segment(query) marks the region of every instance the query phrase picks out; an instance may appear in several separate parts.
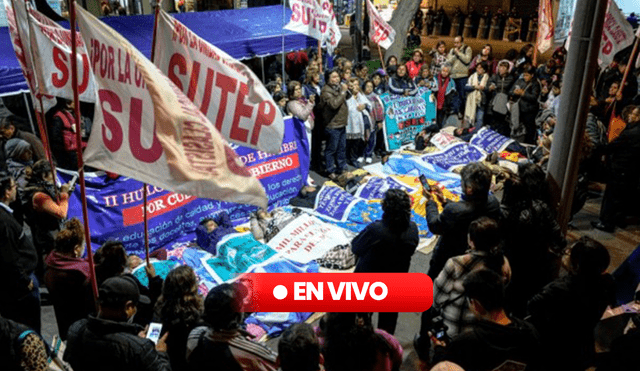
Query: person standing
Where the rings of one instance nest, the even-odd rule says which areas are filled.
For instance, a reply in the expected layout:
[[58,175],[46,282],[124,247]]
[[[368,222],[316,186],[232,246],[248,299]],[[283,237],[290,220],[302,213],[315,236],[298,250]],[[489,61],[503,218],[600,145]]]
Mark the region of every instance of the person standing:
[[[309,99],[305,98],[302,85],[300,82],[293,80],[288,85],[288,96],[289,100],[287,104],[287,111],[293,116],[304,122],[308,140],[310,155],[312,152],[312,131],[314,127],[315,119],[314,111],[316,95],[311,95]],[[312,186],[315,184],[309,174],[305,184]]]
[[458,97],[457,101],[454,105],[454,113],[461,113],[462,106],[466,101],[466,94],[465,87],[467,84],[469,73],[469,67],[473,57],[471,47],[464,44],[464,39],[461,35],[454,38],[454,47],[450,51],[447,58],[447,63],[451,65],[451,76],[454,80]]
[[348,118],[348,107],[346,101],[349,96],[347,84],[340,84],[340,74],[338,69],[334,69],[329,72],[328,83],[322,88],[321,101],[323,116],[323,121],[326,126],[325,132],[327,143],[325,150],[326,172],[329,178],[333,180],[337,179],[338,175],[346,170],[346,129]]
[[406,63],[407,71],[410,79],[414,80],[413,79],[418,76],[423,65],[425,64],[423,60],[423,50],[419,47],[413,51],[412,55],[412,59]]
[[608,160],[609,176],[602,203],[599,221],[592,222],[592,226],[597,229],[612,233],[615,229],[616,224],[624,225],[624,205],[628,197],[636,193],[640,172],[638,165],[640,158],[640,106],[626,106],[622,113],[626,126],[619,136],[603,148]]
[[3,283],[0,292],[0,316],[7,318],[28,326],[39,333],[41,328],[40,297],[39,284],[34,272],[38,262],[38,258],[35,247],[13,215],[13,211],[8,205],[16,199],[17,185],[14,179],[6,173],[0,173],[0,239],[3,245],[0,249],[0,278]]
[[[356,265],[355,272],[387,273],[392,272],[408,272],[412,256],[419,242],[419,234],[417,226],[411,219],[411,199],[405,191],[398,189],[391,189],[386,192],[382,203],[383,215],[381,220],[372,223],[356,236],[351,243],[353,253],[359,258]],[[378,327],[384,330],[390,334],[394,334],[399,313],[379,313]]]
[[[536,144],[537,132],[535,120],[540,109],[540,105],[538,99],[541,89],[540,85],[535,76],[535,68],[530,67],[523,72],[521,79],[517,80],[510,91],[511,99],[515,101],[517,105],[512,107],[511,138],[521,141],[528,144]],[[519,114],[518,118],[514,119],[513,114],[513,109],[518,109]]]

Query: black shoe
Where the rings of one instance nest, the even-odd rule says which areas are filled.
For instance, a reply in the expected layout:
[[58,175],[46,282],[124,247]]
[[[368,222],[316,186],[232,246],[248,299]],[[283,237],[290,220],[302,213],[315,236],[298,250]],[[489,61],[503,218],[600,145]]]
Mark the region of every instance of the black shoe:
[[607,225],[603,223],[600,221],[592,221],[591,223],[592,227],[597,228],[595,229],[601,230],[608,233],[613,233],[615,229],[615,226]]

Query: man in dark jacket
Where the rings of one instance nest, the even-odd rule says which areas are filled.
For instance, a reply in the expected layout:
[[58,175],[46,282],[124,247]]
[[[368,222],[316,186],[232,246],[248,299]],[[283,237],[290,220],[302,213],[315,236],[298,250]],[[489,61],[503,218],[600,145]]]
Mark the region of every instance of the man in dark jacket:
[[346,129],[348,117],[348,109],[346,101],[349,96],[348,88],[346,84],[340,84],[340,75],[338,69],[333,69],[329,74],[328,83],[322,88],[321,95],[321,107],[323,114],[323,121],[326,126],[325,132],[327,142],[325,150],[326,171],[330,179],[335,180],[340,173],[346,171]]
[[40,139],[36,135],[18,129],[14,123],[15,116],[7,116],[0,123],[0,135],[6,140],[16,138],[24,140],[30,144],[33,152],[33,162],[46,158],[46,155],[44,147]]
[[97,317],[90,316],[73,324],[69,329],[66,352],[63,359],[68,362],[74,370],[117,371],[158,371],[171,371],[166,345],[167,334],[159,339],[156,345],[149,339],[144,338],[143,327],[130,323],[137,311],[137,303],[149,303],[149,297],[141,296],[137,285],[133,278],[126,276],[118,276],[106,279],[100,287],[99,296],[99,311]]
[[502,277],[489,270],[479,270],[469,274],[463,283],[465,293],[470,302],[470,307],[478,321],[465,331],[452,339],[451,344],[446,346],[444,358],[459,365],[466,370],[488,371],[499,369],[520,369],[525,366],[527,370],[535,369],[535,363],[540,354],[540,343],[538,334],[532,325],[517,318],[508,316],[504,309],[504,288]]
[[519,126],[520,130],[515,130],[512,123],[511,137],[519,141],[523,141],[529,144],[536,144],[537,132],[535,121],[537,115],[540,109],[540,105],[538,101],[541,90],[540,84],[535,77],[535,67],[531,67],[524,71],[521,78],[514,84],[510,92],[511,99],[516,102],[519,110]]
[[189,369],[193,371],[210,370],[214,367],[219,370],[252,371],[256,370],[267,371],[277,371],[276,362],[277,355],[263,345],[249,340],[250,335],[241,328],[243,314],[238,311],[239,300],[236,295],[235,287],[226,283],[217,286],[210,290],[205,300],[203,319],[208,325],[197,327],[188,336],[186,356]]
[[640,157],[640,106],[627,106],[622,113],[626,126],[619,136],[603,148],[608,157],[609,177],[602,203],[600,214],[600,220],[592,222],[593,227],[610,233],[614,231],[616,223],[624,225],[624,204],[635,194],[640,176],[640,168],[638,164]]
[[[497,221],[501,219],[500,204],[494,196],[489,194],[492,174],[488,168],[479,162],[474,162],[466,165],[461,172],[461,182],[463,194],[459,202],[447,202],[439,188],[434,187],[432,192],[423,192],[428,201],[426,207],[426,217],[429,229],[433,233],[441,236],[434,250],[431,260],[428,275],[433,279],[438,276],[447,260],[454,256],[461,255],[468,249],[467,238],[467,233],[470,223],[482,216],[486,216]],[[444,206],[442,213],[438,213],[438,204],[433,200],[435,196]]]
[[36,250],[31,241],[24,232],[22,225],[13,217],[13,211],[8,205],[16,199],[17,185],[14,179],[6,173],[0,173],[0,240],[2,244],[0,251],[0,281],[3,285],[0,289],[0,314],[4,317],[26,325],[40,333],[41,321],[39,284],[34,272],[38,261]]

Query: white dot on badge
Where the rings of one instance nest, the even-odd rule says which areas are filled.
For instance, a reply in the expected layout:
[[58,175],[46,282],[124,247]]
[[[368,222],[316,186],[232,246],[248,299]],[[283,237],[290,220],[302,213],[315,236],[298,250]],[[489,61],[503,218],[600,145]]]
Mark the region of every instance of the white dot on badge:
[[288,292],[286,287],[282,285],[277,285],[279,286],[274,287],[273,291],[273,295],[276,299],[281,300],[287,297]]

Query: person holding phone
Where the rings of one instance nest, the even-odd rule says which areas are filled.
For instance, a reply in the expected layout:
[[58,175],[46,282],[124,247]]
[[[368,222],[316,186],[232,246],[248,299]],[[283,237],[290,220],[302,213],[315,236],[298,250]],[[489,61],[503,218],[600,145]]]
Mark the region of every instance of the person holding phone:
[[137,312],[138,303],[150,303],[150,299],[139,292],[138,285],[131,276],[117,276],[105,280],[100,287],[99,292],[98,314],[76,322],[69,328],[66,351],[63,358],[76,370],[117,371],[171,371],[166,343],[169,333],[159,338],[157,344],[146,338],[148,330],[132,322],[133,317]]
[[[432,279],[437,277],[449,258],[464,254],[468,247],[466,235],[471,222],[482,216],[487,216],[495,220],[500,220],[502,215],[499,202],[494,196],[489,194],[492,174],[486,166],[479,162],[474,162],[466,165],[461,171],[461,185],[463,193],[459,202],[447,202],[440,188],[434,187],[431,192],[423,190],[423,195],[427,198],[426,215],[429,230],[433,233],[441,236],[434,250],[430,263],[428,274]],[[439,201],[443,206],[442,212],[438,212],[438,206],[435,200]]]

